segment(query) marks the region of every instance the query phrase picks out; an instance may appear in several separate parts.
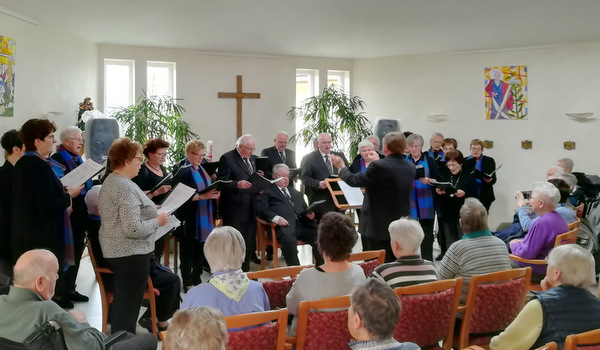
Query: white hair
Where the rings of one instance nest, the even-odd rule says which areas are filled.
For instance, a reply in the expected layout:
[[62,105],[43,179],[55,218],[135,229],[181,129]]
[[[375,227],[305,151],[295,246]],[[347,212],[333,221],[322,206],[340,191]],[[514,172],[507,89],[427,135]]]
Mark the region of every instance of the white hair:
[[272,169],[272,173],[275,174],[279,174],[280,171],[284,169],[290,170],[289,169],[289,168],[286,164],[282,163],[277,163],[279,164],[274,165]]
[[246,146],[249,139],[250,141],[250,139],[254,140],[254,137],[250,134],[245,134],[243,135],[237,139],[236,143],[236,147],[238,147],[241,145]]
[[363,147],[372,147],[374,149],[377,147],[368,139],[364,139],[358,144],[358,148],[359,152]]
[[558,176],[558,179],[560,179],[566,182],[571,189],[577,185],[578,181],[575,175],[574,175],[570,173],[565,173]]
[[413,133],[406,138],[406,142],[408,147],[412,147],[412,146],[416,140],[417,140],[422,148],[424,144],[424,140],[422,136],[418,134],[414,133]]
[[576,244],[566,244],[554,248],[549,252],[548,259],[548,266],[558,267],[561,273],[559,280],[561,284],[573,286],[586,289],[590,287],[595,281],[595,264],[593,255],[590,252]]
[[275,135],[277,136],[281,134],[285,135],[286,136],[290,136],[284,131],[280,131]]
[[390,223],[388,229],[391,241],[398,243],[403,250],[409,252],[418,252],[421,244],[424,238],[424,232],[419,222],[409,217],[403,217]]
[[67,138],[75,137],[73,136],[77,135],[77,136],[81,135],[82,130],[75,126],[67,126],[61,131],[60,136],[61,143],[65,144],[64,143]]
[[466,234],[474,232],[488,230],[488,216],[487,211],[483,205],[478,199],[474,198],[466,198],[463,205],[460,209],[460,222],[462,231]]
[[365,138],[365,139],[369,140],[373,139],[377,141],[376,142],[372,142],[374,145],[374,147],[378,147],[380,142],[379,138],[375,135],[370,135]]
[[535,182],[533,186],[533,192],[535,192],[539,195],[543,196],[547,204],[552,206],[555,210],[560,200],[560,193],[558,189],[552,184],[546,181],[542,182]]
[[233,227],[227,226],[221,226],[213,229],[206,240],[204,247],[204,251],[205,257],[211,268],[211,272],[237,270],[241,268],[245,255],[245,251],[246,247],[244,239],[239,231]]
[[430,139],[430,143],[433,139],[434,138],[438,136],[442,138],[443,140],[444,138],[444,137],[442,133],[438,132],[434,132],[431,137]]
[[564,169],[561,167],[557,165],[550,168],[549,168],[548,172],[551,172],[549,171],[554,170],[553,177],[555,178],[565,173]]

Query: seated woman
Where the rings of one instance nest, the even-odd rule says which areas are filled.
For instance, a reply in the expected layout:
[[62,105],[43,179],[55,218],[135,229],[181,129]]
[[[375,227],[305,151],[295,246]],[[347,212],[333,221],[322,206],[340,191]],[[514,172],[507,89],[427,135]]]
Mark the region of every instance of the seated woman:
[[209,235],[204,245],[204,254],[213,274],[207,283],[201,284],[189,290],[182,301],[181,310],[197,306],[209,306],[219,310],[226,316],[265,311],[270,310],[270,304],[266,293],[261,283],[249,280],[247,276],[241,269],[245,256],[246,247],[244,239],[238,230],[229,226],[215,228]]
[[[365,280],[364,272],[361,267],[346,260],[349,256],[357,240],[357,234],[354,224],[348,216],[335,212],[329,212],[323,216],[320,222],[318,232],[318,243],[320,252],[325,262],[323,265],[303,270],[294,283],[286,298],[288,311],[291,315],[298,316],[299,302],[309,300],[315,300],[342,295],[349,294],[356,285]],[[294,336],[298,318],[294,318],[289,332]]]
[[379,155],[376,151],[372,142],[368,139],[365,139],[358,144],[360,156],[356,157],[348,169],[353,173],[358,173],[365,170],[372,161],[379,159]]

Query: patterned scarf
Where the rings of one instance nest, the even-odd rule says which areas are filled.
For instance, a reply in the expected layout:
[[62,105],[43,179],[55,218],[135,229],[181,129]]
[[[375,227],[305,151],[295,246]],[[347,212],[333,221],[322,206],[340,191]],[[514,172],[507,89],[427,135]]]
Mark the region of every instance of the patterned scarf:
[[[197,201],[196,230],[196,236],[195,238],[201,242],[205,241],[209,234],[213,229],[214,225],[213,221],[212,206],[209,200],[201,199]],[[202,167],[196,168],[192,166],[190,169],[198,191],[204,190],[208,186],[211,184],[210,178],[206,172]],[[186,165],[190,163],[186,158]]]
[[231,299],[237,302],[241,300],[248,288],[250,282],[246,274],[240,269],[233,271],[218,272],[214,274],[209,281],[212,285]]
[[[71,171],[75,169],[75,168],[83,163],[82,158],[77,154],[73,154],[65,149],[63,145],[57,146],[57,153],[59,153],[65,161],[67,165],[67,170]],[[92,178],[85,183],[85,187],[81,190],[80,195],[84,195],[93,185]]]
[[[71,225],[69,208],[64,210],[63,217],[63,241],[64,247],[63,268],[66,272],[69,266],[75,265],[74,241],[72,228]],[[36,156],[48,163],[58,179],[64,176],[66,168],[55,160],[51,158],[43,158],[37,151],[26,151],[25,156]]]
[[[482,171],[482,162],[483,156],[476,160],[476,164],[475,168],[480,171]],[[477,184],[478,190],[478,194],[481,194],[482,180],[483,179],[475,178]]]
[[363,158],[361,156],[360,162],[361,168],[361,172],[362,172],[366,171],[366,167],[367,169],[365,162]]
[[[411,209],[411,216],[415,219],[430,219],[434,217],[433,195],[431,186],[424,184],[416,178],[413,182],[413,188],[410,195]],[[421,165],[423,166],[426,178],[430,176],[430,171],[426,157],[423,153],[416,163],[410,154],[406,158],[416,165]]]
[[445,159],[444,154],[442,149],[439,150],[437,156],[436,156],[434,151],[431,147],[428,151],[428,156],[435,160],[436,161],[444,161]]

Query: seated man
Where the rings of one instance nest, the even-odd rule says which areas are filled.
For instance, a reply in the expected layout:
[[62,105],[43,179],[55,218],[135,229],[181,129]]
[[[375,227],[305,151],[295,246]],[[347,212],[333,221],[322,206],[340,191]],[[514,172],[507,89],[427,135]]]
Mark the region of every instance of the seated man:
[[289,167],[284,164],[278,164],[273,167],[273,179],[282,179],[264,190],[264,192],[257,197],[257,203],[259,214],[261,217],[278,225],[276,231],[277,239],[281,247],[284,258],[288,266],[295,266],[300,265],[298,258],[297,244],[298,240],[304,241],[311,245],[317,265],[321,265],[323,260],[318,251],[317,246],[317,225],[314,212],[309,213],[305,212],[307,206],[301,194],[293,188],[289,187]]
[[348,311],[348,329],[353,338],[357,340],[349,342],[350,348],[354,350],[363,349],[375,350],[382,349],[407,350],[420,350],[420,346],[409,342],[399,343],[392,337],[397,323],[400,316],[401,306],[400,300],[396,295],[393,290],[378,280],[370,278],[356,287],[351,296],[351,305]]
[[440,280],[459,277],[463,277],[463,285],[461,295],[461,302],[465,303],[471,276],[511,269],[509,254],[505,243],[492,235],[488,228],[488,215],[485,207],[476,198],[467,198],[460,210],[460,225],[464,234],[461,240],[455,242],[449,247],[440,264],[437,276]]
[[595,273],[593,255],[575,243],[557,247],[551,250],[548,256],[548,267],[546,275],[541,284],[544,291],[534,295],[531,301],[527,303],[512,323],[499,335],[492,338],[490,345],[491,350],[515,350],[537,348],[549,342],[556,342],[561,350],[567,335],[580,333],[600,328],[600,299],[590,293],[588,289],[594,281]]
[[222,350],[226,349],[228,337],[228,333],[226,323],[223,315],[220,311],[210,307],[203,306],[201,307],[194,307],[176,312],[167,331],[167,336],[165,342],[165,348],[172,350],[186,350],[190,349],[201,350]]
[[[0,318],[0,337],[17,342],[22,342],[42,324],[47,321],[55,321],[61,327],[67,348],[72,349],[101,350],[105,349],[104,342],[107,336],[89,325],[85,316],[82,312],[76,310],[66,311],[50,300],[54,294],[55,284],[58,277],[58,260],[52,252],[43,249],[26,251],[17,261],[14,267],[14,284],[8,295],[0,296],[0,312],[4,317]],[[152,334],[145,334],[138,336],[130,334],[126,339],[113,345],[112,349],[157,349],[157,338]]]
[[397,260],[393,262],[383,264],[377,267],[370,277],[374,277],[386,283],[393,288],[402,287],[418,284],[437,281],[435,265],[432,262],[422,259],[419,252],[421,243],[424,237],[424,233],[419,222],[411,218],[406,217],[394,221],[390,224],[388,229],[390,233],[392,251]]
[[[555,237],[568,231],[568,225],[561,215],[555,211],[560,199],[560,192],[555,186],[548,182],[535,182],[529,203],[536,214],[540,216],[532,225],[524,239],[513,240],[509,243],[510,249],[514,255],[527,259],[545,259],[550,249],[554,248]],[[540,281],[546,272],[546,265],[532,265],[533,274],[532,281]],[[517,263],[512,265],[520,267],[528,265],[521,263]]]

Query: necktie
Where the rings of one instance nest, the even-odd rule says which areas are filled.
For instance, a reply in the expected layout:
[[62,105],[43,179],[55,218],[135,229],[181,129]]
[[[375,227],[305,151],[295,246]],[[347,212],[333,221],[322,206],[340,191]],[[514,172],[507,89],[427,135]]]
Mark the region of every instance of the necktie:
[[287,188],[281,188],[281,190],[286,198],[291,202],[291,197],[288,191],[287,192]]
[[331,175],[335,174],[334,173],[333,167],[331,162],[329,158],[329,155],[325,155],[325,163],[327,167],[330,174]]
[[244,159],[244,160],[248,169],[251,175],[254,171],[252,165],[250,162],[251,161],[247,158]]
[[285,152],[279,152],[280,156],[281,159],[284,164],[286,161],[286,159]]

